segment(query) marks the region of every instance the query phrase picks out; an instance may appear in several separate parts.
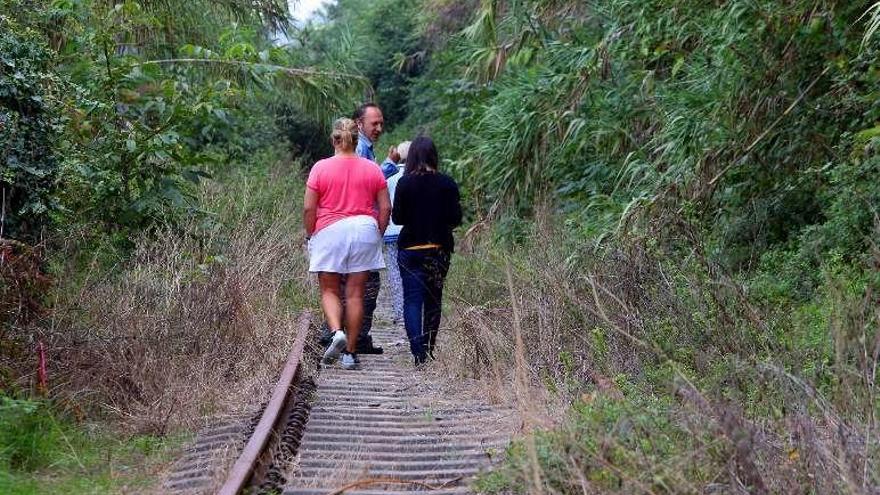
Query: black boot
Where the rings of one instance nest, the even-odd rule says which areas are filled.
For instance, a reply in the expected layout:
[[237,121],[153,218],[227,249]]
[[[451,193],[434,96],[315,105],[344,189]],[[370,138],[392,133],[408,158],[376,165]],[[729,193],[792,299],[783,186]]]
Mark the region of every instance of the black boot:
[[359,354],[383,354],[384,352],[383,348],[375,346],[371,336],[368,335],[364,338],[359,338],[357,343],[356,352]]

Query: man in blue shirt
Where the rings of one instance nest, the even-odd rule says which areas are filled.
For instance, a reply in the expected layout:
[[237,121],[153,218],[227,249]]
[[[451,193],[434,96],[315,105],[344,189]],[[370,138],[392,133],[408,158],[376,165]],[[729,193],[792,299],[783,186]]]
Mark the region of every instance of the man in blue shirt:
[[[358,124],[359,134],[356,150],[357,155],[375,162],[374,144],[384,132],[384,119],[380,107],[374,103],[366,103],[357,108],[352,119]],[[356,353],[364,354],[383,354],[383,349],[374,345],[370,332],[380,287],[380,275],[378,271],[370,272],[365,288],[364,299],[364,312],[363,321],[357,345]],[[396,163],[400,158],[395,148],[392,146],[387,157],[380,167],[386,179],[398,172]]]
[[[384,120],[383,115],[379,106],[373,103],[366,103],[357,108],[353,116],[353,120],[357,123],[359,130],[358,143],[356,149],[357,155],[370,160],[376,162],[373,145],[379,138],[384,131]],[[400,156],[393,145],[389,150],[389,154],[380,166],[386,179],[395,174],[398,170],[396,164],[400,160]]]

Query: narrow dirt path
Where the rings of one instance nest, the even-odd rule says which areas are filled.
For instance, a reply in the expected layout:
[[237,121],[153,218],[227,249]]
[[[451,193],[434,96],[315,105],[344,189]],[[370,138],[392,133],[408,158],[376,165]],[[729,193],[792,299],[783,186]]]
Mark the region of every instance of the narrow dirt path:
[[288,495],[320,495],[341,494],[363,495],[429,491],[435,494],[458,494],[473,493],[469,486],[472,477],[498,459],[508,443],[513,429],[514,413],[467,397],[467,392],[413,367],[403,327],[389,324],[388,300],[383,291],[373,330],[374,339],[385,349],[385,354],[376,356],[361,355],[361,370],[345,371],[338,364],[322,369],[318,375],[316,395],[300,446],[297,461],[284,493]]

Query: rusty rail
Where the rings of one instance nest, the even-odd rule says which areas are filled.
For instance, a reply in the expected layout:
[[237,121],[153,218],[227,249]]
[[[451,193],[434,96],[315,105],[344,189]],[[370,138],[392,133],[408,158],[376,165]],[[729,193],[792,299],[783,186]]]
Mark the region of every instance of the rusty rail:
[[245,488],[253,473],[257,463],[261,457],[269,441],[279,424],[284,407],[288,400],[294,379],[300,367],[308,331],[311,315],[310,311],[304,311],[300,316],[297,323],[297,335],[293,348],[288,356],[284,369],[258,424],[239,457],[233,465],[225,482],[217,493],[221,495],[237,495]]

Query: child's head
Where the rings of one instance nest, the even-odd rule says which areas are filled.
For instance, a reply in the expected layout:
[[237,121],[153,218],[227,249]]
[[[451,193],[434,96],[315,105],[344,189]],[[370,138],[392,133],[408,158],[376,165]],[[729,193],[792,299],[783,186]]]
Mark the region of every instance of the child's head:
[[396,149],[400,157],[400,163],[406,163],[409,150],[412,141],[404,141],[399,144]]

